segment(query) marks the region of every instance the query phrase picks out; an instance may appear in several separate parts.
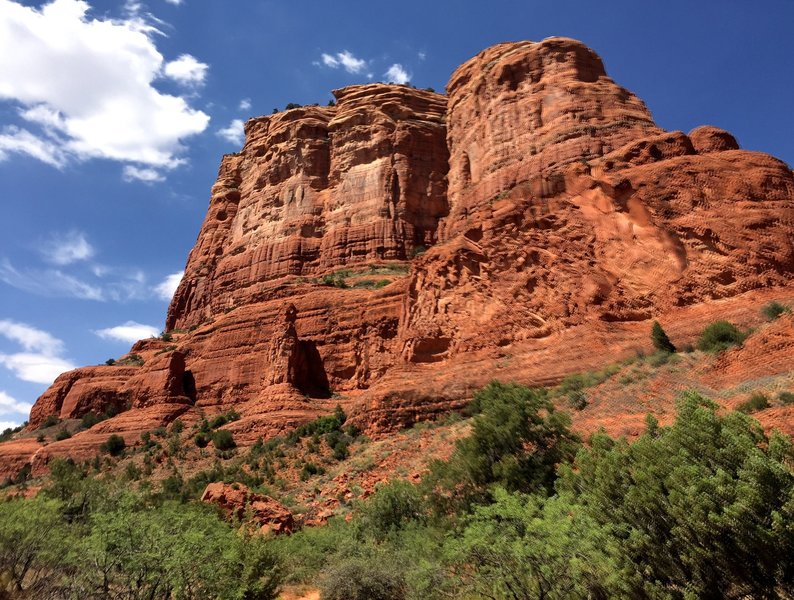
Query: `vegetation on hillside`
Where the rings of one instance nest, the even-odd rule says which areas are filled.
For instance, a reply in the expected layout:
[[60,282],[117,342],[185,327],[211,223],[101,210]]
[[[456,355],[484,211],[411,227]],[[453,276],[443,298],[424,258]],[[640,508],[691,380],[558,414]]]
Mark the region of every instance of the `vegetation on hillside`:
[[[280,582],[318,584],[324,600],[398,598],[649,598],[657,599],[783,597],[794,590],[794,448],[781,434],[766,435],[755,420],[742,412],[720,413],[714,403],[691,391],[680,398],[676,423],[664,428],[649,417],[646,432],[633,444],[598,433],[584,444],[570,431],[568,414],[553,410],[548,391],[492,382],[474,397],[470,435],[458,441],[449,460],[434,462],[419,485],[397,480],[379,487],[374,495],[355,506],[351,520],[332,519],[326,527],[306,528],[289,537],[252,536],[183,493],[187,482],[164,482],[159,489],[145,481],[134,492],[124,479],[92,478],[89,467],[56,460],[49,485],[33,500],[14,499],[0,504],[0,570],[10,593],[41,597],[124,598],[274,598]],[[278,441],[260,442],[250,450],[247,461],[259,468],[289,443],[324,438],[330,446],[356,434],[345,427],[345,414],[339,410]]]

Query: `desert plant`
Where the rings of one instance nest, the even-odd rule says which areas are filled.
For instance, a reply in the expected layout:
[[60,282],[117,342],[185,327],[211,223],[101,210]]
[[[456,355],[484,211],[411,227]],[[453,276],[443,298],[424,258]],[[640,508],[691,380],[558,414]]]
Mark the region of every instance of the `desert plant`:
[[227,430],[217,430],[212,435],[212,442],[216,449],[223,451],[232,449],[237,447],[231,432]]
[[794,404],[794,393],[787,391],[779,393],[778,397],[779,401],[784,405]]
[[790,312],[790,308],[776,301],[773,301],[766,304],[761,310],[762,314],[767,320],[772,321],[784,314]]
[[113,456],[119,456],[124,452],[126,445],[124,438],[116,434],[112,434],[100,447],[100,450]]
[[651,330],[651,337],[653,345],[657,350],[672,353],[676,352],[676,348],[672,343],[664,330],[658,321],[654,321]]
[[57,432],[55,436],[55,441],[60,441],[71,438],[71,433],[65,428],[67,427],[61,427]]
[[749,399],[739,405],[736,410],[748,414],[771,407],[770,406],[768,398],[762,393],[755,393],[751,395]]
[[727,321],[721,320],[710,324],[702,332],[697,344],[698,349],[704,351],[714,353],[722,352],[733,345],[741,345],[746,337],[746,334],[742,332],[734,325]]

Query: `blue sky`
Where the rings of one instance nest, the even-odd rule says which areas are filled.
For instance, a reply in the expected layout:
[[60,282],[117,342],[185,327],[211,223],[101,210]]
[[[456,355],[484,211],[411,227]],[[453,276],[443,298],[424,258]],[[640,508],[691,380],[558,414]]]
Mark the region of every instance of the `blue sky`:
[[582,40],[603,56],[609,75],[644,99],[662,127],[687,131],[700,124],[712,124],[733,131],[743,148],[765,151],[794,164],[794,35],[794,1],[717,0],[650,2],[615,0],[601,3],[568,0],[464,2],[293,2],[185,0],[20,2],[0,0],[0,297],[0,429],[25,420],[30,405],[60,370],[100,362],[128,351],[131,340],[161,331],[169,297],[199,230],[222,153],[240,150],[242,121],[289,103],[328,103],[331,89],[351,84],[389,80],[442,90],[454,67],[496,42],[562,35]]

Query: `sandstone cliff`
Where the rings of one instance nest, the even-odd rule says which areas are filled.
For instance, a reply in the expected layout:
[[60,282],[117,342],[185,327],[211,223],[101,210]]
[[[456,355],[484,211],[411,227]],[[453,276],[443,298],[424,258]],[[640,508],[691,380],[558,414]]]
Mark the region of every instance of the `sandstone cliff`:
[[57,455],[90,456],[110,431],[124,432],[131,440],[153,420],[190,419],[234,406],[243,418],[229,426],[243,443],[287,429],[340,403],[373,433],[460,407],[476,388],[494,377],[549,384],[568,373],[596,367],[647,346],[651,319],[660,319],[678,344],[690,341],[707,322],[726,316],[745,326],[758,319],[758,306],[769,299],[794,299],[794,177],[788,165],[766,154],[742,151],[730,133],[704,126],[687,134],[661,130],[642,101],[608,77],[599,56],[576,40],[552,38],[543,41],[499,44],[470,59],[451,76],[446,96],[402,86],[374,84],[336,90],[337,106],[300,108],[248,121],[243,151],[223,158],[206,218],[165,321],[172,339],[139,342],[132,350],[143,359],[143,366],[90,367],[62,375],[33,407],[30,429],[35,429],[49,414],[72,419],[113,406],[125,412],[73,438],[41,447],[30,440],[0,447],[15,468],[35,454],[34,467]]

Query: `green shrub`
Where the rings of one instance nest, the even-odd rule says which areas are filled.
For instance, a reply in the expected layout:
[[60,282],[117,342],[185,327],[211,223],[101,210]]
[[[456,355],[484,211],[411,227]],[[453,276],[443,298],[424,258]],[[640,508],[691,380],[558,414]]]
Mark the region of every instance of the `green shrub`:
[[82,418],[81,422],[81,426],[85,429],[89,429],[95,425],[103,420],[100,416],[92,412],[90,412],[85,414]]
[[110,358],[105,361],[105,365],[108,366],[113,366],[116,364],[116,360],[114,358]]
[[779,394],[778,399],[783,405],[787,405],[794,404],[794,393],[788,391],[784,391]]
[[67,427],[61,427],[57,432],[55,436],[55,441],[60,441],[71,438],[72,437],[70,432],[65,428]]
[[200,432],[195,435],[194,440],[195,445],[200,448],[205,448],[209,444],[210,438],[208,434],[203,432]]
[[660,351],[671,353],[676,352],[676,348],[672,343],[664,330],[658,321],[654,321],[652,326],[651,337],[654,348]]
[[113,433],[100,447],[100,450],[113,456],[119,456],[124,452],[126,445],[124,438]]
[[333,564],[325,571],[320,583],[321,600],[400,600],[406,597],[406,582],[398,564],[393,564],[386,566],[366,558],[352,557],[347,559],[343,558]]
[[318,466],[312,462],[306,462],[303,466],[300,476],[301,481],[306,481],[315,475],[322,474],[326,471],[323,468]]
[[411,253],[411,257],[413,258],[421,255],[425,253],[426,253],[427,249],[424,245],[417,245],[412,249]]
[[762,314],[767,320],[771,321],[775,320],[784,314],[790,312],[790,308],[787,307],[776,301],[772,301],[765,305],[761,310]]
[[574,409],[580,411],[586,407],[588,403],[586,394],[581,390],[572,390],[567,394],[569,405]]
[[223,451],[232,449],[237,447],[231,432],[227,430],[219,430],[212,433],[212,442],[216,449]]
[[60,423],[60,418],[56,415],[53,414],[46,417],[38,429],[42,429],[54,426]]
[[762,393],[753,393],[749,399],[739,405],[736,410],[748,414],[771,407],[770,406],[768,398]]
[[181,434],[184,429],[184,423],[180,419],[176,419],[172,424],[170,429],[172,434],[177,435]]
[[702,332],[696,347],[700,350],[713,353],[721,352],[734,345],[741,345],[746,337],[736,326],[727,321],[721,320],[708,325]]

